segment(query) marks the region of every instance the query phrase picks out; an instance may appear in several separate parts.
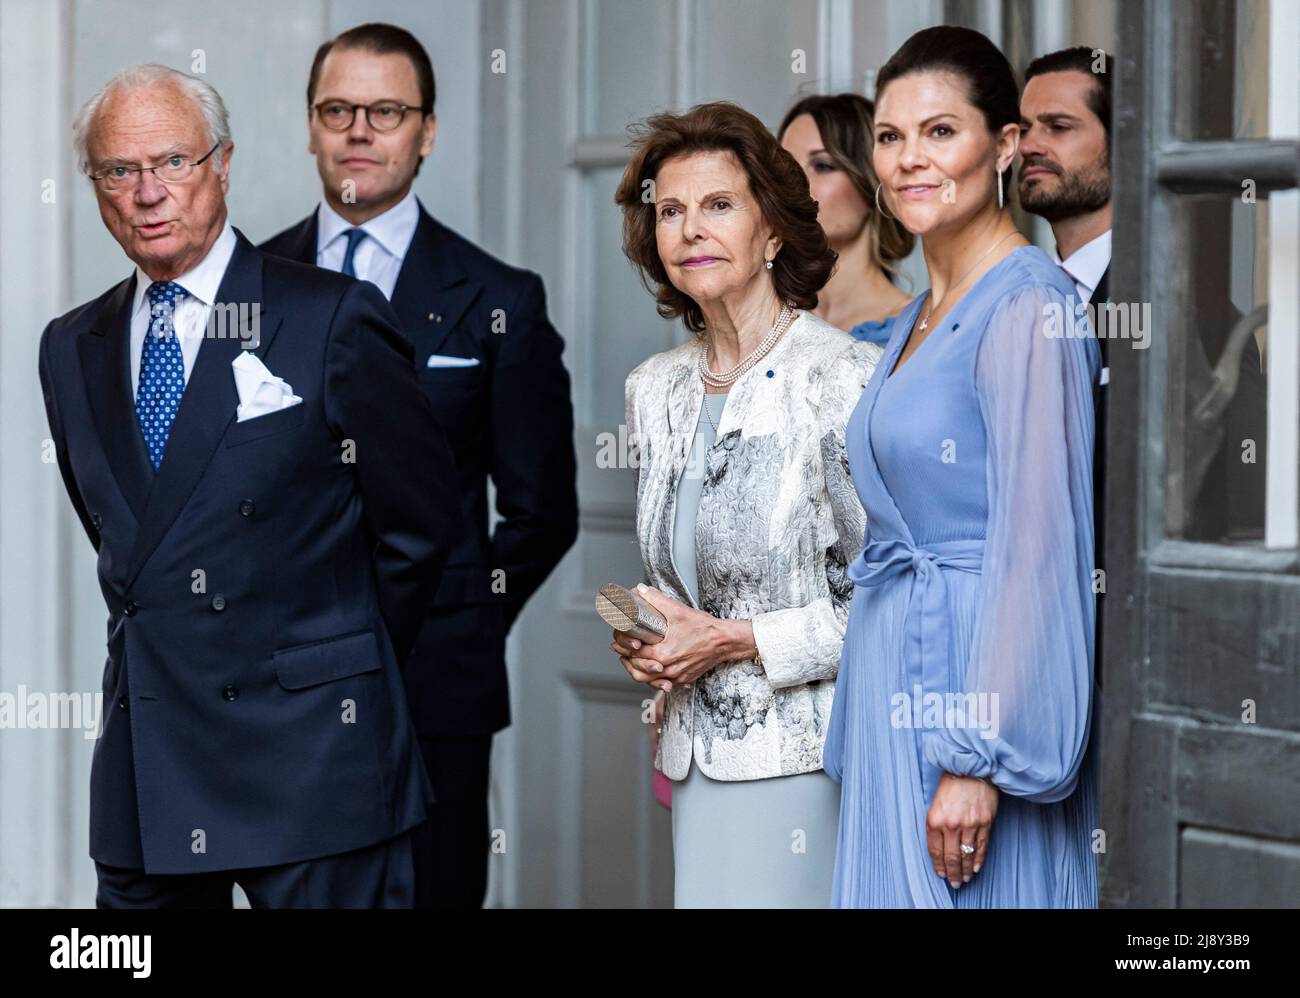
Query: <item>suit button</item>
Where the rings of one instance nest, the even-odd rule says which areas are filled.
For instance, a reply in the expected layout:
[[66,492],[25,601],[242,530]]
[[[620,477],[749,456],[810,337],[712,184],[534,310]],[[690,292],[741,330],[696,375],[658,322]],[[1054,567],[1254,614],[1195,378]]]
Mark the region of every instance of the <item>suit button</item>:
[[239,511],[242,516],[247,517],[253,516],[256,507],[254,501],[250,499],[243,499],[239,505]]
[[238,688],[232,685],[228,685],[223,689],[222,694],[225,700],[232,702],[238,698],[239,694]]
[[94,526],[97,531],[102,528],[102,518],[100,514],[92,512],[91,519]]
[[128,600],[124,606],[123,611],[126,616],[131,617],[135,616],[139,608],[138,605],[134,601]]
[[213,596],[211,600],[211,606],[214,611],[219,612],[223,611],[226,607],[227,604],[224,595],[218,593]]
[[128,710],[128,698],[124,696],[119,698],[118,705],[121,710]]

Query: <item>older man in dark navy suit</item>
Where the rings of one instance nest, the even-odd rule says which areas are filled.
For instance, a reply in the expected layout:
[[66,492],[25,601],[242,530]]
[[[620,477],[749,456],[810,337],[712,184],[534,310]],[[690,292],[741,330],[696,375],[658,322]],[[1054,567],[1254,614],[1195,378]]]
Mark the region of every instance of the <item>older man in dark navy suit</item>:
[[441,576],[457,514],[453,455],[411,368],[411,352],[385,299],[371,285],[264,255],[230,226],[225,205],[232,145],[222,99],[207,83],[163,67],[145,66],[121,73],[87,104],[76,124],[77,145],[107,226],[137,268],[131,278],[48,325],[40,343],[40,369],[50,429],[68,495],[98,555],[99,580],[109,610],[105,724],[92,761],[90,841],[99,879],[98,904],[107,907],[231,906],[232,883],[239,882],[255,907],[406,907],[414,902],[412,829],[423,821],[433,796],[408,713],[399,671]]
[[[419,641],[402,671],[437,800],[428,824],[416,833],[417,907],[474,907],[482,904],[487,884],[489,759],[492,735],[510,722],[504,646],[510,624],[576,538],[578,516],[570,382],[561,358],[564,343],[547,319],[543,286],[537,275],[504,264],[429,217],[411,190],[422,159],[432,150],[436,128],[434,74],[428,55],[415,37],[393,25],[367,23],[323,44],[315,57],[307,89],[310,144],[323,184],[323,201],[308,218],[262,245],[264,250],[369,280],[389,297],[413,346],[416,374],[450,436],[460,475],[461,516],[458,539],[441,586],[429,605]],[[495,484],[499,521],[489,534],[488,478]]]

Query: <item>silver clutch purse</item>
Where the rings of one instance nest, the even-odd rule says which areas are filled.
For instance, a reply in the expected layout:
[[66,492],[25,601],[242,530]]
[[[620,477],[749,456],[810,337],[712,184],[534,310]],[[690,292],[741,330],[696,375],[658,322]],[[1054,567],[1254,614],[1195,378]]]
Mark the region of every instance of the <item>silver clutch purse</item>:
[[657,643],[665,637],[667,632],[667,620],[638,595],[636,591],[611,582],[601,587],[595,595],[595,608],[600,617],[615,630],[624,632],[648,644]]

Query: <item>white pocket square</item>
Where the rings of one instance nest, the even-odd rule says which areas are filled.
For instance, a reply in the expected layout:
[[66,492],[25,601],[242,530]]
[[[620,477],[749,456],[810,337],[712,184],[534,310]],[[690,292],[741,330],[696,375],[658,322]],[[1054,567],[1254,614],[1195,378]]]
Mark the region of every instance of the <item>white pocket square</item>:
[[237,422],[242,422],[303,403],[303,399],[293,393],[292,387],[282,379],[272,374],[260,359],[250,352],[242,352],[231,364],[239,398],[237,410]]
[[430,368],[462,368],[480,365],[480,359],[454,356],[450,355],[430,354],[426,366]]

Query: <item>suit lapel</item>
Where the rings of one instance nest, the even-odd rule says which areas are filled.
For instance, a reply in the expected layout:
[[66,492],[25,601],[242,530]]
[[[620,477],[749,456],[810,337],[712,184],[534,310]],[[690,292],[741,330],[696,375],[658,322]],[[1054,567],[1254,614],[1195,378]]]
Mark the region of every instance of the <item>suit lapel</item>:
[[318,216],[319,209],[314,211],[295,228],[287,233],[281,246],[277,248],[278,255],[314,266],[317,260]]
[[[1109,300],[1109,264],[1100,278],[1091,298],[1090,302],[1094,307],[1094,316]],[[1108,365],[1108,337],[1098,337],[1098,344],[1103,366]]]
[[468,277],[454,251],[454,245],[443,228],[421,206],[416,231],[404,258],[391,302],[415,348],[416,369],[425,367],[430,356],[439,350],[465,312],[481,292],[482,286]]
[[695,605],[677,569],[672,553],[672,547],[680,477],[691,455],[695,426],[700,414],[703,391],[695,371],[696,353],[691,351],[685,361],[675,364],[667,373],[669,383],[664,397],[667,437],[654,462],[657,485],[651,485],[649,494],[662,496],[648,539],[649,563],[660,566],[664,591],[688,605]]
[[1101,276],[1091,298],[1092,304],[1100,304],[1109,301],[1109,290],[1108,286],[1109,278],[1109,264]]
[[[219,337],[205,335],[170,432],[162,463],[153,482],[128,564],[127,585],[131,583],[190,498],[236,411],[238,396],[230,365],[244,348],[238,334]],[[260,342],[255,354],[265,356],[280,322],[270,316],[263,302],[262,255],[236,230],[237,244],[217,294],[214,309],[221,304],[240,305],[259,312]]]
[[130,378],[130,311],[134,296],[136,281],[134,276],[117,286],[104,302],[96,316],[89,332],[78,339],[78,351],[88,397],[110,468],[129,507],[138,521],[142,518],[154,475],[139,425]]
[[[416,230],[404,258],[390,303],[401,320],[403,329],[415,347],[416,368],[424,368],[429,357],[441,347],[481,290],[481,284],[470,279],[461,266],[445,229],[434,220],[421,205]],[[275,250],[279,255],[312,265],[316,265],[319,208],[287,234]]]

